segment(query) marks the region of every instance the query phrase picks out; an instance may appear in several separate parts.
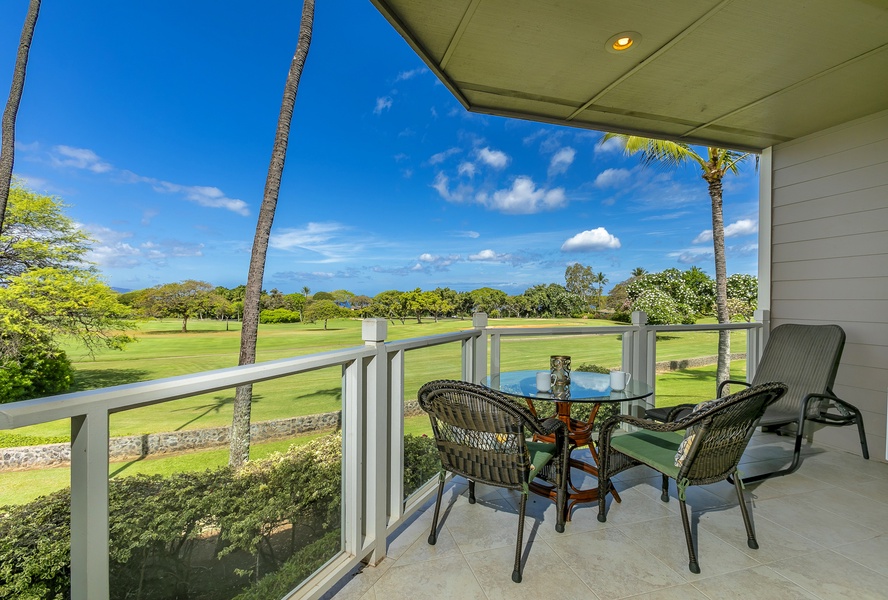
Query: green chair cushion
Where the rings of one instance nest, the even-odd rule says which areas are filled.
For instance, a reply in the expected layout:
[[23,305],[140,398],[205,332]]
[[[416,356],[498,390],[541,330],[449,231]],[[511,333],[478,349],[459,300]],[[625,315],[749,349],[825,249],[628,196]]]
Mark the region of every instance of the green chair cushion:
[[635,432],[621,435],[616,435],[611,438],[610,444],[613,449],[638,460],[671,477],[675,478],[679,471],[679,467],[675,465],[675,454],[684,438],[682,434],[674,432],[659,432],[640,430]]
[[526,443],[532,465],[528,480],[532,481],[541,468],[550,462],[555,455],[556,446],[554,443],[527,441]]

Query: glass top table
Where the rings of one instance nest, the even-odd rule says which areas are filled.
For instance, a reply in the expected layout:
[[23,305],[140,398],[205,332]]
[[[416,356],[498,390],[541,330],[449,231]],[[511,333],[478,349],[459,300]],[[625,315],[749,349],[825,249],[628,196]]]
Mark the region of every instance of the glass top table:
[[[532,412],[536,415],[535,401],[555,402],[557,418],[566,423],[570,440],[573,446],[570,467],[598,477],[598,454],[595,446],[594,423],[601,404],[625,403],[623,411],[639,402],[650,407],[646,399],[654,394],[651,386],[633,377],[623,391],[615,391],[610,388],[610,374],[575,371],[570,372],[570,388],[563,393],[538,392],[536,384],[536,374],[545,371],[524,370],[507,372],[488,377],[482,382],[485,386],[511,396],[524,399]],[[576,487],[569,477],[568,494],[565,519],[569,521],[573,507],[578,503],[598,501],[599,496],[597,484],[587,487]],[[529,486],[532,491],[556,502],[557,492],[554,486],[537,478]],[[572,403],[586,403],[592,405],[588,419],[582,420],[571,417],[571,407]],[[588,446],[592,461],[573,457],[573,450]],[[622,501],[611,483],[609,491],[617,502]],[[554,437],[535,436],[539,441],[554,441]]]
[[511,395],[531,400],[540,400],[562,402],[610,403],[645,399],[653,394],[652,386],[632,378],[623,391],[613,391],[610,386],[610,376],[606,374],[576,371],[571,372],[567,395],[556,395],[549,392],[538,392],[536,385],[536,374],[544,371],[528,370],[505,372],[486,378],[484,384],[492,389]]

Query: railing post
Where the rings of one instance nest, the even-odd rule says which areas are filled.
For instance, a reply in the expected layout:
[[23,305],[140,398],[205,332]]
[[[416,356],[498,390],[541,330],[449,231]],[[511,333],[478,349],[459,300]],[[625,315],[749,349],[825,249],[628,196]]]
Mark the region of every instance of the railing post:
[[[389,513],[388,496],[392,481],[401,471],[393,467],[404,462],[399,459],[388,460],[388,449],[393,445],[388,433],[392,407],[389,401],[388,365],[385,341],[387,334],[387,321],[383,319],[365,319],[362,323],[362,338],[365,345],[375,347],[375,356],[364,360],[366,391],[366,430],[364,451],[365,461],[365,496],[364,533],[367,546],[363,550],[372,549],[366,561],[372,565],[378,564],[386,555],[386,536]],[[403,432],[403,404],[401,404],[401,414],[397,420]],[[402,434],[396,437],[403,440]]]
[[343,505],[343,531],[345,552],[359,557],[364,556],[366,523],[367,489],[365,479],[365,432],[367,428],[367,391],[362,360],[355,360],[342,365],[342,424],[343,446],[342,472],[344,500]]
[[[485,329],[488,324],[488,314],[481,312],[473,314],[473,327],[481,331],[480,335],[474,339],[473,358],[473,367],[471,375],[470,382],[475,383],[481,383],[487,375],[487,336]],[[495,350],[491,347],[491,357],[495,351],[498,358],[498,345]],[[498,367],[498,361],[496,366]]]
[[655,359],[656,355],[655,338],[651,339],[652,332],[647,328],[647,314],[643,311],[632,311],[632,324],[637,327],[634,335],[631,364],[631,372],[642,380],[649,384],[655,393],[656,377],[656,370]]
[[761,327],[755,329],[749,330],[747,341],[747,381],[751,382],[753,379],[770,331],[770,311],[766,309],[757,309],[754,313],[754,321],[761,323]]
[[109,434],[109,422],[107,410],[98,410],[71,419],[71,596],[72,600],[107,600],[110,594],[109,557],[109,486],[108,482],[109,462],[108,454]]

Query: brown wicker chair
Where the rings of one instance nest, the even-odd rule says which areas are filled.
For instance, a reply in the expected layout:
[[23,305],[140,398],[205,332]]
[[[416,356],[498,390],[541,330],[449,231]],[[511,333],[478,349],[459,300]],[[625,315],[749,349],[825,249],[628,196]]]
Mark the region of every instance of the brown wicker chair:
[[[745,478],[744,484],[794,472],[799,466],[806,421],[832,426],[857,425],[863,458],[869,458],[862,415],[856,407],[836,396],[832,391],[845,341],[845,332],[837,325],[782,324],[772,330],[751,384],[746,382],[731,380],[722,382],[716,395],[721,396],[726,385],[735,384],[747,386],[769,381],[780,381],[788,385],[788,391],[782,399],[768,408],[760,422],[764,430],[778,431],[784,426],[795,425],[795,443],[791,464],[786,468]],[[692,405],[678,406],[647,410],[648,419],[671,420],[682,417]]]
[[[781,398],[788,388],[782,383],[767,383],[746,389],[730,396],[697,405],[692,413],[677,421],[664,423],[625,415],[614,416],[603,424],[599,439],[599,521],[606,522],[606,497],[614,475],[633,466],[645,464],[662,473],[662,501],[669,502],[668,483],[670,478],[675,479],[678,485],[680,506],[689,557],[689,570],[694,573],[701,572],[698,564],[685,501],[685,489],[689,486],[713,483],[727,479],[735,474],[741,457],[765,409]],[[748,538],[747,543],[750,548],[758,548],[739,478],[733,477]],[[639,428],[636,432],[614,435],[618,427],[625,423]]]
[[[528,484],[534,477],[543,474],[550,475],[557,488],[556,531],[564,532],[567,473],[570,449],[565,424],[556,418],[538,421],[528,409],[500,393],[479,385],[458,381],[440,380],[427,383],[418,392],[418,403],[429,415],[442,466],[429,544],[436,544],[437,527],[446,471],[465,477],[469,483],[469,503],[475,503],[474,485],[476,481],[492,485],[520,491],[517,543],[512,581],[521,582],[521,555]],[[533,435],[555,435],[555,443],[532,442],[527,439]]]

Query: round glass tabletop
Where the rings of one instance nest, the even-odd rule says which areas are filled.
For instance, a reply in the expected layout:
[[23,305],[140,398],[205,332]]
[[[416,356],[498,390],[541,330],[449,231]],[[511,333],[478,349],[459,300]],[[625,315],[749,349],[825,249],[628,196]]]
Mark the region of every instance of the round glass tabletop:
[[529,399],[562,402],[585,402],[596,403],[619,402],[642,399],[652,395],[653,391],[650,385],[632,378],[623,391],[613,391],[610,386],[610,376],[606,374],[576,371],[570,373],[571,382],[565,394],[555,394],[548,392],[538,392],[536,382],[536,374],[544,371],[528,370],[503,372],[496,376],[488,376],[484,382],[487,387],[510,395]]

